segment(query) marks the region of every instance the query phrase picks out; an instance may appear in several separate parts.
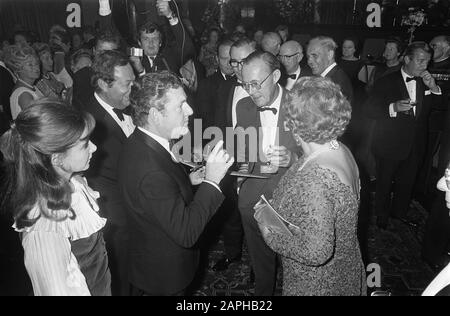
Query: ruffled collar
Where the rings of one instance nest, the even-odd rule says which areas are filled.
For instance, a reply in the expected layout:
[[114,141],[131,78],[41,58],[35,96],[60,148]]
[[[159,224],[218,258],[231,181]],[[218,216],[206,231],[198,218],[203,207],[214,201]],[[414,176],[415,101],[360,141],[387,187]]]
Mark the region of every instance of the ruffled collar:
[[[37,222],[32,226],[21,229],[17,229],[16,224],[12,225],[14,229],[19,232],[29,233],[33,231],[37,231],[52,232],[60,234],[72,241],[74,241],[86,238],[99,231],[106,225],[106,220],[98,215],[99,208],[96,200],[101,196],[98,192],[94,191],[89,187],[85,178],[79,177],[73,177],[71,181],[74,187],[74,191],[72,194],[72,200],[71,207],[76,216],[74,219],[69,218],[73,215],[70,210],[57,212],[63,217],[68,216],[64,221],[57,221],[41,216]],[[40,211],[37,205],[29,214],[29,218],[35,218],[39,216]]]

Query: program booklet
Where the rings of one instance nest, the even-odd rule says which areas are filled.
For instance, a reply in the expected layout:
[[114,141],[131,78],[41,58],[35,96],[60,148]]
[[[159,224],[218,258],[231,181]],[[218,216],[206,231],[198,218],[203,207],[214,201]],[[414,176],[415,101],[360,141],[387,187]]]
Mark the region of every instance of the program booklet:
[[289,236],[293,236],[293,235],[289,228],[299,229],[299,227],[291,223],[283,218],[272,206],[267,200],[263,194],[260,200],[254,207],[255,211],[254,216],[255,220],[262,225],[269,227],[279,233],[284,234]]

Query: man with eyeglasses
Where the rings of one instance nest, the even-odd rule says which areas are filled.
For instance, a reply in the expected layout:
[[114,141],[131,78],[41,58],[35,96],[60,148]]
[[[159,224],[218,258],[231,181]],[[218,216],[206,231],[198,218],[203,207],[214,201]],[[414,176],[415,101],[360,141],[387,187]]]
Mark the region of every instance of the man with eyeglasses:
[[[280,63],[275,56],[267,52],[257,51],[248,56],[243,64],[242,75],[242,86],[251,96],[240,101],[237,106],[237,128],[247,130],[253,128],[257,130],[258,144],[253,148],[249,139],[243,144],[238,141],[237,145],[239,169],[254,175],[263,175],[268,179],[251,179],[241,180],[239,194],[239,207],[248,248],[255,276],[255,296],[273,296],[276,277],[276,255],[266,244],[259,231],[256,221],[253,216],[255,206],[263,194],[270,199],[275,188],[283,175],[296,159],[298,148],[291,133],[284,128],[284,111],[282,104],[287,92],[278,84],[281,74]],[[257,159],[251,158],[257,154]]]
[[301,67],[300,63],[304,57],[303,53],[303,49],[301,45],[296,41],[288,41],[281,46],[280,53],[278,56],[279,60],[284,67],[285,71],[281,78],[280,83],[286,90],[290,91],[298,80],[299,78],[307,76],[312,76],[311,69],[307,66]]
[[256,51],[256,43],[249,39],[245,38],[238,41],[233,44],[230,50],[230,64],[233,70],[237,80],[237,84],[232,92],[231,96],[229,100],[229,104],[228,108],[226,112],[227,120],[230,122],[229,118],[231,118],[232,127],[236,127],[237,121],[236,110],[236,106],[239,101],[244,98],[248,97],[249,95],[240,85],[242,82],[242,67],[245,59],[252,53]]

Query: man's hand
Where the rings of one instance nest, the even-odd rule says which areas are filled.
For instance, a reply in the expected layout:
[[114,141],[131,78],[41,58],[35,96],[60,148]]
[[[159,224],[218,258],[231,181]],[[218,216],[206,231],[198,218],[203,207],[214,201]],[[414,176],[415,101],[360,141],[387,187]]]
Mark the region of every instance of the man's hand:
[[439,93],[440,91],[440,90],[436,83],[434,78],[433,77],[428,71],[424,71],[421,75],[422,78],[425,85],[434,93]]
[[195,186],[200,185],[203,181],[205,178],[205,171],[206,173],[205,167],[202,167],[202,168],[194,172],[193,172],[189,175],[191,182],[192,185]]
[[283,167],[285,168],[289,166],[292,158],[292,154],[286,147],[282,146],[271,146],[269,149],[268,153],[266,155],[271,165],[273,165],[277,167]]
[[172,15],[172,11],[170,7],[169,2],[168,0],[157,0],[156,7],[160,15],[166,17],[166,18],[170,18]]
[[143,68],[141,57],[133,56],[129,56],[130,62],[135,70],[140,74],[141,73],[144,71],[144,66]]
[[412,107],[410,104],[410,100],[408,99],[404,100],[402,100],[398,101],[393,104],[393,108],[394,112],[406,112],[412,109]]
[[223,141],[219,141],[214,148],[208,158],[206,165],[206,174],[205,179],[214,183],[219,184],[227,173],[228,169],[232,166],[234,162],[234,158],[227,153],[223,148]]
[[442,191],[446,193],[445,197],[446,199],[447,208],[450,209],[450,189],[447,185],[445,177],[442,177],[438,183],[437,188]]

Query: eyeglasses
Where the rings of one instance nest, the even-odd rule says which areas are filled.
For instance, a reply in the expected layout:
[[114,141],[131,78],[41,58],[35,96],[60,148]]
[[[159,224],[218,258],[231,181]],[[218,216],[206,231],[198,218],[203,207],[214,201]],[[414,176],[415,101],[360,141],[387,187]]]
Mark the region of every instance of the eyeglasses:
[[288,59],[292,58],[300,54],[301,53],[296,53],[292,55],[279,55],[277,56],[279,60]]
[[232,59],[229,63],[231,67],[237,68],[241,68],[243,66],[244,60],[239,61]]
[[242,85],[243,89],[249,93],[252,89],[257,91],[261,90],[262,86],[267,79],[272,75],[274,71],[272,71],[266,78],[259,83],[257,81],[253,81],[249,83],[247,83],[243,82]]

